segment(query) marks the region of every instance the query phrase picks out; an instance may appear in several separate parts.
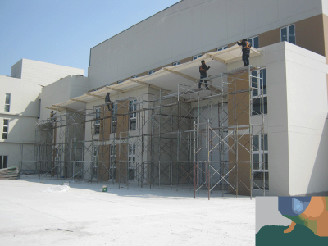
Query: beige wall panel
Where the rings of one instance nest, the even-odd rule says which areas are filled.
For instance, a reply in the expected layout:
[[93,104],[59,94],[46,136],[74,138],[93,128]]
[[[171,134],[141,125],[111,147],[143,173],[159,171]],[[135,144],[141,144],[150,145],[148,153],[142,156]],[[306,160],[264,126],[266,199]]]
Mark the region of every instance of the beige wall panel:
[[327,61],[326,63],[328,64],[328,16],[324,15],[322,16],[323,20],[323,25],[324,33],[325,47],[325,51],[326,61]]
[[249,125],[249,91],[243,92],[240,91],[248,90],[249,86],[248,77],[248,73],[247,71],[237,75],[229,76],[227,81],[231,82],[229,85],[228,106],[229,118],[229,126],[234,125]]
[[124,100],[126,101],[121,101],[117,102],[117,119],[116,138],[124,137],[123,138],[127,136],[127,133],[129,129],[129,113],[128,115],[129,109],[129,100]]
[[311,17],[305,20],[302,20],[295,23],[296,39],[296,44],[301,47],[305,48],[309,50],[317,53],[323,56],[326,56],[325,49],[324,28],[323,22],[323,18],[322,14],[317,16]]
[[101,116],[100,127],[99,140],[109,140],[109,138],[111,131],[111,118],[112,112],[108,110],[106,106],[103,106],[101,109]]
[[261,34],[259,34],[259,47],[261,48],[269,45],[275,43],[279,43],[280,41],[280,29],[274,29],[276,30],[271,30]]
[[98,156],[98,180],[101,181],[107,181],[109,178],[109,169],[110,165],[109,160],[109,155],[110,145],[103,145],[99,147]]

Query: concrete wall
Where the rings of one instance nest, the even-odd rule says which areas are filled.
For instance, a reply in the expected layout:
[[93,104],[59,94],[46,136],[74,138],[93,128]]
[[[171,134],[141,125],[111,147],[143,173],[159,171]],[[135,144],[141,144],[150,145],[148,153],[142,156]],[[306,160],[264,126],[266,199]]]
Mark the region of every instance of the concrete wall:
[[270,194],[283,195],[289,195],[289,154],[290,156],[288,133],[288,120],[286,82],[285,53],[285,43],[270,45],[264,50],[263,61],[264,64],[267,68],[267,88],[268,112],[267,117],[268,131],[267,129],[268,137],[268,153],[269,179]]
[[327,162],[328,158],[327,147],[328,149],[326,122],[327,113],[326,62],[325,58],[316,54],[286,43],[286,78],[287,82],[286,86],[287,92],[288,128],[289,150],[290,151],[289,162],[290,167],[289,178],[289,195],[323,192],[328,190],[328,178],[327,180],[328,167]]
[[40,120],[46,120],[50,115],[51,110],[47,108],[53,106],[51,105],[66,101],[72,98],[77,97],[85,93],[90,89],[89,86],[88,78],[83,76],[68,76],[53,83],[44,87],[40,95],[41,100],[40,113]]
[[267,69],[267,84],[268,106],[267,123],[269,158],[269,175],[270,195],[295,195],[316,193],[326,191],[328,186],[328,182],[324,174],[328,172],[328,167],[326,163],[328,155],[326,150],[328,146],[327,137],[327,126],[326,119],[327,115],[326,72],[325,58],[315,53],[288,43],[273,44],[264,49],[262,58],[260,59]]
[[308,1],[304,0],[271,0],[267,1],[257,0],[224,0],[216,1],[206,0],[202,1],[196,0],[184,0],[136,25],[91,49],[91,55],[89,71],[89,75],[94,87],[126,78],[135,74],[141,73],[202,52],[231,43],[246,37],[250,37],[309,17],[318,15],[322,13],[321,0]]
[[44,86],[54,82],[69,75],[84,75],[84,71],[81,69],[72,67],[64,66],[57,65],[49,63],[39,61],[35,61],[26,59],[22,59],[12,66],[12,76],[16,78],[20,78],[22,79],[40,84]]

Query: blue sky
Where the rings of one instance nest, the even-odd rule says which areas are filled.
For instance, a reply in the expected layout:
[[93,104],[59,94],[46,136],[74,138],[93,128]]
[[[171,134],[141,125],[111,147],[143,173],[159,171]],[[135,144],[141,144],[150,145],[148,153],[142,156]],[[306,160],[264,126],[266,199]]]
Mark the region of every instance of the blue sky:
[[48,62],[60,65],[70,66],[84,69],[86,76],[89,60],[89,50],[98,44],[144,19],[180,1],[178,0],[0,0],[0,75],[10,75],[11,66],[22,58]]

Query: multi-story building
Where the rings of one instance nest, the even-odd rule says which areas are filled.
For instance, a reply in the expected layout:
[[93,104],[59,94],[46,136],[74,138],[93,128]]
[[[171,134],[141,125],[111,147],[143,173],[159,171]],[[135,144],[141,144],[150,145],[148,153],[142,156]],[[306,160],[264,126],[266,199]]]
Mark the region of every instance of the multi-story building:
[[[52,154],[44,168],[51,169],[52,173],[65,177],[118,182],[157,185],[193,185],[195,190],[206,188],[209,193],[217,189],[242,194],[251,194],[259,190],[264,193],[283,195],[310,194],[328,191],[328,181],[325,176],[328,172],[327,161],[327,135],[326,126],[327,104],[327,23],[328,3],[322,0],[307,1],[289,0],[284,1],[238,0],[231,1],[217,0],[183,0],[107,40],[91,49],[88,80],[90,90],[83,95],[47,104],[48,108],[57,112],[56,117],[48,122],[51,132],[48,142]],[[253,45],[249,67],[243,67],[240,47],[235,43],[246,37]],[[198,68],[202,59],[211,66],[208,77],[209,90],[198,90],[199,75]],[[110,93],[112,103],[105,103],[106,93]],[[44,91],[51,93],[51,87],[45,87]],[[40,150],[38,160],[43,158]],[[41,120],[46,120],[48,111]]]
[[12,66],[11,71],[11,76],[0,76],[1,89],[0,98],[0,127],[1,131],[0,146],[0,168],[5,168],[11,166],[21,167],[24,162],[24,170],[35,171],[36,167],[34,152],[35,142],[35,130],[40,114],[40,99],[39,95],[42,88],[56,81],[69,75],[83,75],[83,70],[71,67],[61,66],[43,62],[22,59]]

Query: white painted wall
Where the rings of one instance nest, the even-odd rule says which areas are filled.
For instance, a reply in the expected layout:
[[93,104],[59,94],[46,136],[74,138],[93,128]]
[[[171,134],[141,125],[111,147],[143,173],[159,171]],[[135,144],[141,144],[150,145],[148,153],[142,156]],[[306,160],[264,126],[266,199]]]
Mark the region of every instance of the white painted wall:
[[79,76],[68,76],[53,83],[44,87],[40,95],[41,100],[40,113],[40,120],[46,120],[50,115],[51,110],[47,108],[55,104],[67,101],[71,98],[77,97],[85,93],[90,89],[89,86],[88,78],[83,76],[77,75]]
[[34,82],[40,84],[44,86],[54,82],[69,75],[84,75],[84,70],[82,69],[66,66],[62,66],[45,62],[39,61],[35,61],[27,59],[22,59],[12,66],[12,76],[18,78],[25,79],[23,80]]
[[286,65],[287,95],[289,154],[289,162],[290,168],[289,177],[290,181],[289,186],[289,194],[293,195],[320,192],[328,190],[328,181],[327,176],[328,170],[327,159],[328,161],[327,128],[326,120],[327,114],[326,62],[326,58],[304,49],[299,48],[286,42]]
[[[73,74],[83,74],[83,70],[69,67],[60,66],[43,62],[22,59],[12,66],[12,77],[0,75],[0,82],[1,86],[0,97],[0,133],[2,136],[3,119],[9,119],[8,139],[3,140],[0,136],[0,154],[8,156],[8,166],[20,166],[22,163],[28,165],[28,170],[33,163],[34,159],[35,127],[40,113],[39,95],[41,91],[42,85],[48,84],[68,75]],[[4,112],[5,99],[6,93],[11,93],[11,101],[10,112]],[[78,93],[82,94],[80,87],[76,87],[80,90],[76,90],[70,94]],[[77,80],[73,80],[72,84],[78,84]]]
[[215,48],[244,38],[249,37],[322,13],[322,0],[246,0],[185,0],[147,19],[98,45],[91,49],[91,55],[89,71],[89,76],[92,82],[92,87],[96,88],[107,83],[111,83],[148,70]]
[[326,0],[321,0],[322,4],[322,10],[324,14],[328,16],[328,1]]

